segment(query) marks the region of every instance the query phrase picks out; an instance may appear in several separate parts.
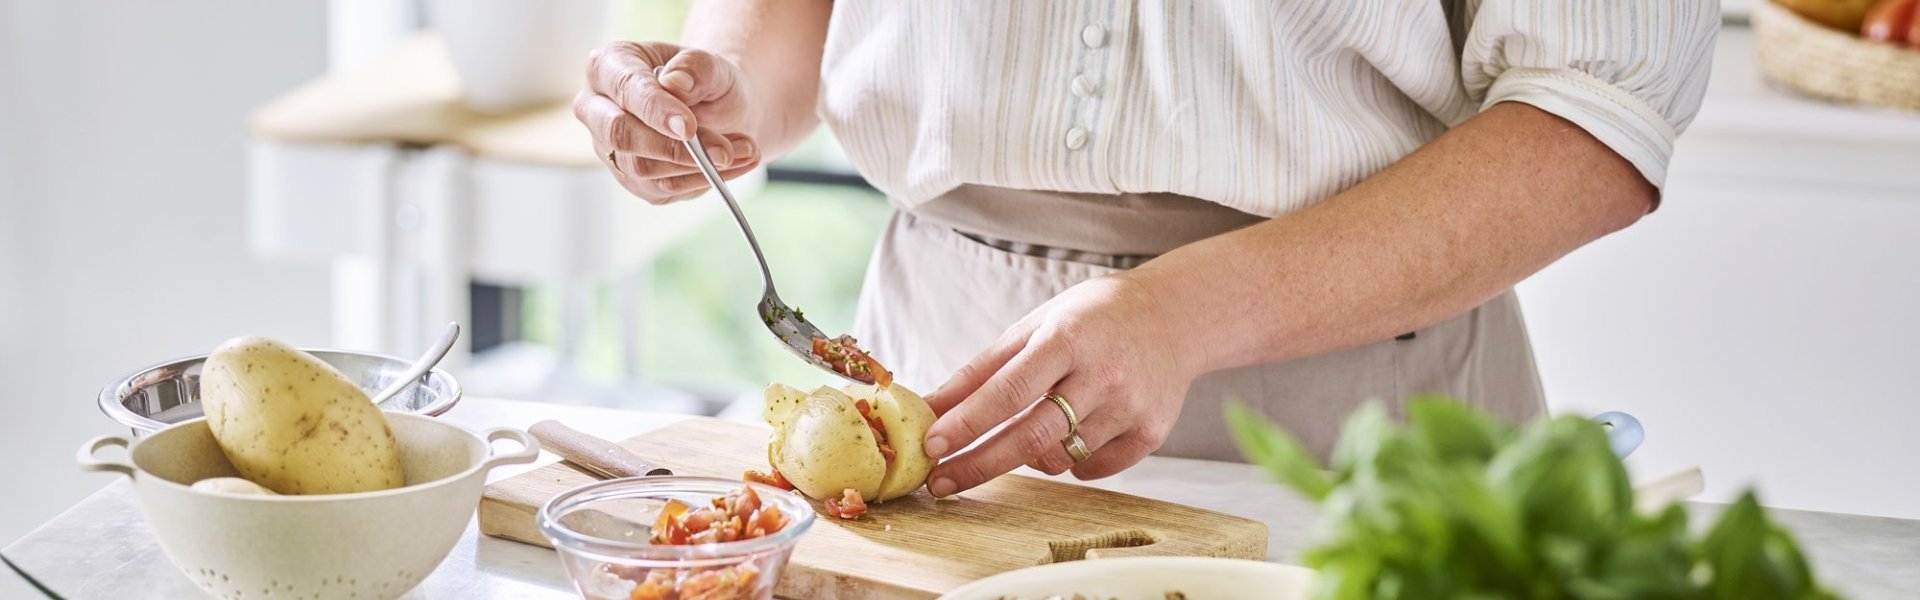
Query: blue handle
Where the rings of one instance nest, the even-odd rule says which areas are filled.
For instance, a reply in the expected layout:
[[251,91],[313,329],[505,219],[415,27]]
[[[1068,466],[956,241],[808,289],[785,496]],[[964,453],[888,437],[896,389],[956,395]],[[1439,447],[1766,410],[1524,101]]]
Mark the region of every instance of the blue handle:
[[1639,421],[1627,413],[1614,411],[1603,413],[1594,417],[1594,421],[1605,426],[1612,451],[1620,458],[1625,458],[1638,448],[1645,440],[1645,433]]

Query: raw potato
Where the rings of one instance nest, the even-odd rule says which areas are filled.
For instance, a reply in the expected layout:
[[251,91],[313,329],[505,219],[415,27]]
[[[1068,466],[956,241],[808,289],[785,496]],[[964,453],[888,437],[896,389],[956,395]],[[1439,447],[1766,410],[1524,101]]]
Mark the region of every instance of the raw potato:
[[201,401],[214,437],[236,470],[247,479],[280,494],[327,494],[383,490],[405,485],[396,443],[384,415],[352,381],[326,363],[300,350],[264,337],[241,337],[226,342],[207,359],[201,372]]
[[[880,390],[870,385],[851,385],[844,391],[824,386],[809,394],[779,383],[766,389],[763,417],[775,429],[768,445],[769,463],[802,493],[820,499],[840,497],[844,489],[853,489],[869,501],[883,501],[907,495],[922,486],[934,462],[923,450],[925,434],[935,417],[922,398],[896,384]],[[888,445],[895,451],[895,460],[889,466],[879,451],[872,430],[860,415],[855,402],[866,399],[886,434]]]
[[199,480],[191,486],[192,490],[207,492],[246,495],[279,495],[273,491],[265,488],[249,480],[237,477],[220,477]]

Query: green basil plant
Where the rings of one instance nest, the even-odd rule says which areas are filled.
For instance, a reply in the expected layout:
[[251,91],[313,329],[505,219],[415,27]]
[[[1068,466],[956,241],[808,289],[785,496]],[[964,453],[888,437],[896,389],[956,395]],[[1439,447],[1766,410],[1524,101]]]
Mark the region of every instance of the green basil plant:
[[1393,599],[1515,599],[1652,600],[1667,599],[1792,600],[1837,598],[1819,585],[1792,535],[1769,520],[1751,492],[1746,493],[1701,535],[1689,532],[1686,508],[1678,502],[1653,515],[1636,512],[1630,479],[1599,424],[1576,416],[1562,416],[1513,427],[1463,403],[1437,397],[1419,397],[1408,403],[1405,426],[1395,423],[1378,403],[1370,403],[1347,419],[1326,471],[1292,436],[1242,405],[1228,405],[1226,419],[1246,458],[1320,506],[1324,522],[1303,562],[1318,571],[1315,598],[1326,600]]

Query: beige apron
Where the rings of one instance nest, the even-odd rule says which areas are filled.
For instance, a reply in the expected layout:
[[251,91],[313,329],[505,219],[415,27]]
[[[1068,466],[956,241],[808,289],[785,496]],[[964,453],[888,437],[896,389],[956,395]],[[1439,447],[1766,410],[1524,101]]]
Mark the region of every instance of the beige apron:
[[[1127,269],[1175,247],[1263,220],[1202,200],[1167,194],[1104,195],[1022,191],[964,185],[910,212],[895,212],[877,245],[860,298],[854,334],[911,389],[932,390],[999,336],[1004,329],[1053,296],[1082,281]],[[1158,455],[1240,461],[1222,420],[1222,403],[1235,398],[1267,414],[1296,434],[1306,447],[1324,460],[1333,446],[1341,419],[1367,399],[1381,399],[1397,417],[1407,396],[1425,392],[1449,394],[1517,422],[1543,413],[1542,393],[1516,298],[1510,290],[1471,311],[1409,334],[1346,350],[1282,363],[1257,365],[1206,374],[1193,382],[1177,424]]]

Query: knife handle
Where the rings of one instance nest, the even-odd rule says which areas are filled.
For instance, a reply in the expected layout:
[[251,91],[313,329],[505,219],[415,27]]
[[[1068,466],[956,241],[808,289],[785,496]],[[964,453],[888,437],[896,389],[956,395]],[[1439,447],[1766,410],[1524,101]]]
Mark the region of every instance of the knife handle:
[[552,419],[533,424],[528,430],[540,443],[542,448],[553,452],[570,462],[603,479],[631,477],[671,475],[671,470],[653,465],[617,444],[573,429]]

